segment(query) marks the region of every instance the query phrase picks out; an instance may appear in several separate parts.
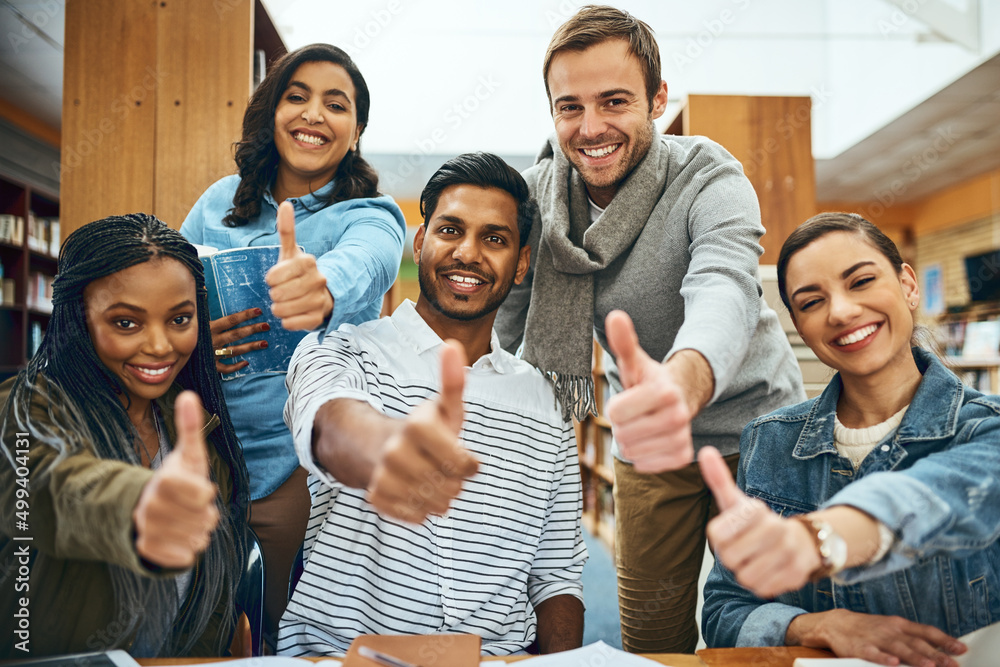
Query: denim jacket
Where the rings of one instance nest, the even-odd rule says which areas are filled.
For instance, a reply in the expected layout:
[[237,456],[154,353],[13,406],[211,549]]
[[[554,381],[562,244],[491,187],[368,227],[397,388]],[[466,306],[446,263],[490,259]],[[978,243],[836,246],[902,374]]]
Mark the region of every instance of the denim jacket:
[[1000,397],[984,395],[965,386],[930,353],[914,347],[913,354],[924,377],[899,427],[874,448],[855,472],[850,462],[835,451],[833,432],[836,407],[842,386],[838,373],[820,396],[754,420],[743,430],[737,483],[749,496],[759,498],[781,516],[805,513],[835,505],[848,505],[868,513],[894,531],[897,540],[887,556],[873,565],[845,570],[833,580],[827,579],[766,601],[741,587],[728,569],[716,562],[704,589],[703,632],[709,647],[783,646],[788,625],[796,616],[839,608],[862,613],[897,616],[936,627],[956,638],[1000,619],[1000,439]]

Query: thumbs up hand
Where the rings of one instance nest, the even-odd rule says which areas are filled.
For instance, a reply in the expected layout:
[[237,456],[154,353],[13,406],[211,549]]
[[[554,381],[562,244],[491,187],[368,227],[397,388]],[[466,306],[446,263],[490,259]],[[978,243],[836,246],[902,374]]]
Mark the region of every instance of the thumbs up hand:
[[668,367],[652,358],[641,348],[631,318],[622,311],[613,311],[607,316],[605,331],[610,348],[614,355],[624,391],[609,400],[606,412],[623,457],[631,461],[636,471],[644,473],[658,473],[683,467],[692,462],[694,453],[691,432],[692,415],[682,389],[677,383]]
[[447,341],[441,352],[441,391],[437,397],[422,404],[401,421],[398,430],[387,440],[373,471],[367,491],[367,501],[384,515],[414,523],[422,523],[429,514],[445,514],[452,500],[461,492],[463,480],[478,472],[478,461],[462,445],[458,438],[464,419],[463,397],[465,368],[465,353],[456,341]]
[[175,400],[175,417],[177,440],[173,449],[144,488],[133,513],[133,520],[137,533],[135,543],[138,554],[148,561],[166,568],[190,568],[210,542],[211,536],[219,520],[219,513],[215,504],[218,491],[210,478],[208,452],[202,432],[203,420],[200,400],[194,392],[184,391]]
[[332,312],[334,304],[326,279],[318,269],[315,257],[302,251],[296,243],[294,209],[291,203],[286,201],[278,206],[277,227],[280,239],[279,261],[266,273],[265,279],[270,288],[270,296],[273,302],[271,309],[275,316],[281,318],[282,326],[289,330],[309,330],[318,327]]
[[709,522],[706,531],[716,557],[732,572],[738,583],[763,599],[770,599],[782,593],[799,589],[809,581],[811,574],[821,566],[821,560],[814,540],[808,529],[799,521],[783,518],[772,511],[760,500],[749,498],[738,488],[724,460],[717,450],[711,447],[705,447],[699,451],[698,461],[703,478],[715,498],[721,513]]

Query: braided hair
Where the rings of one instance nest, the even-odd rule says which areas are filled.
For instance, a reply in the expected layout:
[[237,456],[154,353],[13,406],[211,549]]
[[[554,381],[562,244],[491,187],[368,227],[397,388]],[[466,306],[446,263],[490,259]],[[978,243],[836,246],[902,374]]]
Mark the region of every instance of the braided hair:
[[360,156],[360,138],[369,122],[370,94],[365,80],[357,66],[345,51],[329,44],[317,43],[300,48],[279,59],[251,97],[244,115],[242,137],[236,144],[235,156],[240,182],[233,199],[233,207],[222,221],[229,227],[243,226],[259,216],[264,195],[274,182],[277,174],[280,157],[274,142],[274,123],[276,109],[293,75],[300,65],[310,62],[330,62],[343,68],[350,77],[355,89],[356,122],[360,130],[357,148],[349,150],[341,161],[334,176],[334,186],[329,196],[321,200],[321,208],[346,200],[378,196],[378,176],[374,168]]
[[[150,578],[116,565],[108,564],[121,631],[107,648],[122,648],[135,635],[137,645],[151,647],[152,655],[174,656],[187,654],[205,630],[220,601],[226,600],[225,613],[214,648],[216,655],[222,655],[235,623],[234,593],[246,556],[246,527],[249,498],[247,472],[215,369],[203,268],[194,248],[178,233],[153,216],[139,213],[105,218],[79,228],[66,239],[59,256],[58,273],[53,285],[53,313],[42,343],[25,370],[18,374],[4,410],[3,432],[7,432],[9,418],[15,420],[18,430],[28,431],[58,452],[53,467],[66,457],[82,450],[91,450],[100,458],[141,465],[134,444],[138,436],[120,397],[129,395],[120,381],[98,358],[87,327],[83,291],[91,282],[158,257],[175,259],[187,268],[194,278],[197,296],[198,342],[189,360],[176,378],[177,384],[198,394],[206,411],[220,418],[220,424],[206,437],[231,472],[231,499],[217,501],[221,518],[210,544],[199,562],[185,607],[179,611],[176,582],[170,578]],[[45,423],[36,423],[31,416],[32,403],[46,406],[48,413]],[[12,465],[11,452],[3,448]]]

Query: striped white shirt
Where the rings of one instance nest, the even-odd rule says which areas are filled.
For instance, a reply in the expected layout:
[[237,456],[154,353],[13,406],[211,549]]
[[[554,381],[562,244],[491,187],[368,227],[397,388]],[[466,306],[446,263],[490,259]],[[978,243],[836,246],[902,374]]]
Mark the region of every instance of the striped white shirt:
[[287,378],[290,396],[284,410],[302,465],[308,469],[312,508],[304,544],[305,568],[280,624],[278,653],[293,655],[342,655],[359,634],[473,633],[482,637],[485,655],[504,655],[521,650],[534,640],[536,632],[535,606],[552,596],[570,594],[582,599],[581,571],[588,555],[580,532],[581,484],[573,427],[562,419],[549,384],[535,368],[501,350],[494,332],[491,353],[479,359],[467,372],[464,394],[465,418],[460,438],[480,462],[480,471],[466,483],[445,517],[432,516],[419,526],[381,517],[364,499],[364,491],[343,487],[312,459],[311,438],[314,415],[323,404],[337,398],[361,399],[388,416],[402,417],[438,392],[441,340],[415,310],[407,300],[389,317],[357,326],[345,325],[320,341],[316,332],[302,340],[292,359]]

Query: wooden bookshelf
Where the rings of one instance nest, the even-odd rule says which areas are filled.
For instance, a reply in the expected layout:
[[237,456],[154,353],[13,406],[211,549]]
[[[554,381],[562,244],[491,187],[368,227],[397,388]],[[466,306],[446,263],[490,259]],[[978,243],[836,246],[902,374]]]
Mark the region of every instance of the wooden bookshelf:
[[0,348],[0,381],[14,375],[25,366],[40,342],[50,318],[50,308],[43,303],[29,301],[30,284],[41,276],[50,281],[56,274],[57,268],[56,247],[34,248],[29,244],[29,221],[32,217],[54,219],[59,218],[60,212],[59,198],[53,194],[12,179],[0,177],[0,215],[12,215],[23,219],[20,243],[9,240],[0,241],[0,265],[3,271],[3,279],[13,281],[13,300],[8,303],[0,299],[0,338],[4,343]]
[[585,528],[609,548],[614,553],[614,503],[613,499],[614,477],[611,426],[604,416],[605,404],[611,393],[602,363],[603,351],[595,340],[592,367],[598,416],[591,415],[576,424],[576,429],[583,488],[583,523]]

